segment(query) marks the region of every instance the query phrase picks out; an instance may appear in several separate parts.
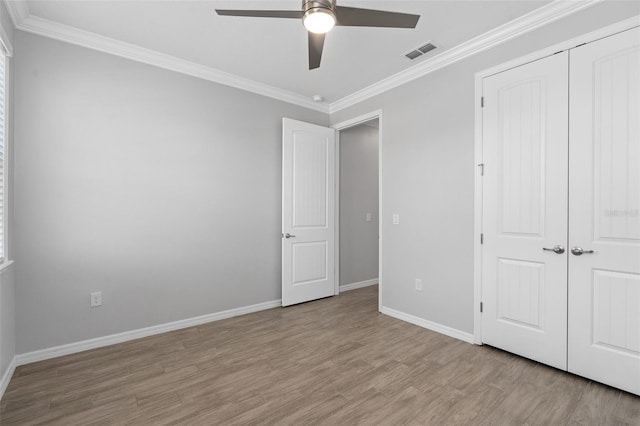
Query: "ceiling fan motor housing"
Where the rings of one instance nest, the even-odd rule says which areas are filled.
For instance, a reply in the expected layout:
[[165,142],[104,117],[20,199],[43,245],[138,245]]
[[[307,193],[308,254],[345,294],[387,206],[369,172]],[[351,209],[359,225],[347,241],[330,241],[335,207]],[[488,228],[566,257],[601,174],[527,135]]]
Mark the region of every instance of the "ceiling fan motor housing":
[[329,14],[333,16],[334,20],[337,20],[336,15],[336,0],[303,0],[302,3],[303,21],[308,16],[314,13],[325,13]]

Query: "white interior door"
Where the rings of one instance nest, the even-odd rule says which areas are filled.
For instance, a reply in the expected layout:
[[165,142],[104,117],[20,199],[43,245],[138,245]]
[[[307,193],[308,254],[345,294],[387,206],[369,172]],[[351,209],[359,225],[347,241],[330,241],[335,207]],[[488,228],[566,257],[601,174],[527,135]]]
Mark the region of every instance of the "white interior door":
[[570,194],[569,239],[571,246],[585,250],[583,255],[569,255],[569,371],[640,395],[640,94],[640,32],[637,28],[573,49],[570,54],[571,107],[570,112]]
[[568,54],[564,52],[486,78],[483,82],[484,107],[483,112],[483,232],[484,238],[482,266],[482,338],[483,342],[561,369],[566,369],[567,297],[567,202],[568,127],[567,120],[568,88],[567,76]]
[[334,295],[335,239],[335,130],[312,124],[283,118],[283,178],[282,243],[282,305],[285,306]]

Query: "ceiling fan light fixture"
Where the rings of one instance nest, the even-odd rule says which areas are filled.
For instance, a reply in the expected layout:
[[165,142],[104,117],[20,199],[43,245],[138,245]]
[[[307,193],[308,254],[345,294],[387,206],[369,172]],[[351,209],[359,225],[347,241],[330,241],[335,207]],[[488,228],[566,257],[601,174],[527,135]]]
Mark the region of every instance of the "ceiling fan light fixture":
[[303,23],[306,29],[310,32],[318,34],[324,34],[331,30],[336,25],[335,0],[303,0],[302,5],[303,16],[302,17]]
[[[313,70],[320,67],[325,40],[325,34],[335,26],[350,27],[411,28],[415,28],[421,15],[352,7],[336,6],[336,0],[302,0],[302,11],[290,10],[238,10],[216,9],[216,14],[224,16],[268,18],[282,18],[299,20],[302,18],[303,25],[307,29],[309,70]],[[418,54],[427,53],[421,50]]]
[[328,10],[313,10],[308,12],[305,15],[303,19],[303,23],[306,29],[313,33],[322,34],[326,33],[332,29],[335,25],[336,20],[334,15]]

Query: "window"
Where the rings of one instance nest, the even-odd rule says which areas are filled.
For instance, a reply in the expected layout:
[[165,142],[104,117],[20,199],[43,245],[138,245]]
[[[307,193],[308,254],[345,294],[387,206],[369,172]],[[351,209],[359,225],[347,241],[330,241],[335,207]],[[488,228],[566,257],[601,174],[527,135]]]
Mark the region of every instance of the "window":
[[6,54],[3,48],[0,46],[0,263],[4,262],[6,252],[5,248],[6,246],[5,237],[6,233],[5,196],[6,169],[5,165],[6,151],[6,104],[5,76]]

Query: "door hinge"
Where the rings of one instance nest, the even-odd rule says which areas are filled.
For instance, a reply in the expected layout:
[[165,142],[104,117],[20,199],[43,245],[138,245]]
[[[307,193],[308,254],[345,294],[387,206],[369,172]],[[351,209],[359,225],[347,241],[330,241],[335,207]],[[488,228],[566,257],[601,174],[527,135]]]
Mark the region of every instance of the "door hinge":
[[482,314],[483,310],[483,302],[480,302],[480,311]]
[[483,236],[483,233],[481,233],[480,238],[480,242],[482,245],[484,240]]
[[480,167],[480,172],[481,176],[484,176],[484,163],[481,163],[476,166]]
[[484,97],[481,97],[481,108],[485,107],[484,106]]

